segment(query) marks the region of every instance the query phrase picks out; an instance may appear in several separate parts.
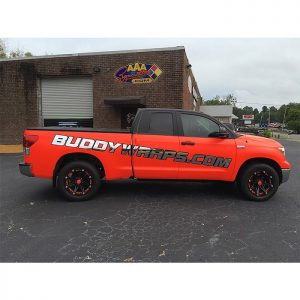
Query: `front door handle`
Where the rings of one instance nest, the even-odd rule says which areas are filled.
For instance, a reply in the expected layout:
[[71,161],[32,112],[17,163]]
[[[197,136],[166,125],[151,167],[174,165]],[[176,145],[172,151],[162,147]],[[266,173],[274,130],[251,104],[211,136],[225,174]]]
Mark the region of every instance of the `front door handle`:
[[193,146],[196,144],[194,142],[190,141],[185,141],[181,142],[181,145],[188,145]]

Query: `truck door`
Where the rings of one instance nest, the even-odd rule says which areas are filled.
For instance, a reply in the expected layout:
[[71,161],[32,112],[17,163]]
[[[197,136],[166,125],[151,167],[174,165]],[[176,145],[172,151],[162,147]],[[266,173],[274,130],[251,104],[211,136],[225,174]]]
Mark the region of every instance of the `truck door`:
[[183,113],[178,112],[177,117],[178,129],[179,133],[180,151],[186,153],[187,157],[187,161],[179,164],[179,179],[213,180],[228,180],[234,169],[236,154],[236,146],[235,139],[230,136],[226,138],[216,137],[212,137],[223,130],[226,131],[225,127],[221,126],[212,119],[208,117],[195,114]]
[[136,149],[132,157],[134,176],[139,179],[178,179],[178,169],[179,165],[173,161],[178,150],[179,152],[179,141],[175,121],[175,116],[174,112],[166,111],[143,111],[138,125],[137,132],[133,134],[133,149]]

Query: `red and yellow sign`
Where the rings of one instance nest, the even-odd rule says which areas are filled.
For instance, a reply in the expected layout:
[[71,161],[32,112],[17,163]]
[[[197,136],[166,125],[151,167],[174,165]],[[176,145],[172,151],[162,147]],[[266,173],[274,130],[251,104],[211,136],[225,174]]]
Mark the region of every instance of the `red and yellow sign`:
[[116,71],[114,75],[117,80],[121,82],[136,84],[151,83],[155,80],[161,75],[162,71],[157,65],[153,64],[137,63],[132,63],[134,64],[129,64],[120,68]]
[[250,115],[242,115],[242,119],[245,120],[254,120],[254,115],[252,114],[248,114]]

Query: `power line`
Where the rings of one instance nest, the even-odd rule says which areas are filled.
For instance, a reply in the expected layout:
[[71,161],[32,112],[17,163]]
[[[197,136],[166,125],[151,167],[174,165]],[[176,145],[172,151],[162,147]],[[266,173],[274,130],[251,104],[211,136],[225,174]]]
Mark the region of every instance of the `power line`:
[[263,105],[270,105],[275,106],[288,105],[286,104],[278,104],[264,103],[259,103],[247,102],[243,102],[237,101],[236,103],[250,104]]

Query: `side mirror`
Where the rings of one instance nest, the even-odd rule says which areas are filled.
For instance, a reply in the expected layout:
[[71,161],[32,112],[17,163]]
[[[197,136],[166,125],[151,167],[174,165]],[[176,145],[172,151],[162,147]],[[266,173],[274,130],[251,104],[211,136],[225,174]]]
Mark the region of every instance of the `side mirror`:
[[210,136],[207,137],[225,138],[229,138],[229,133],[227,132],[221,131],[223,132],[214,132],[208,135]]

